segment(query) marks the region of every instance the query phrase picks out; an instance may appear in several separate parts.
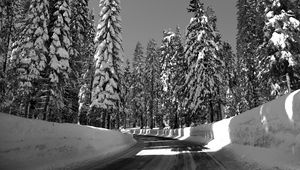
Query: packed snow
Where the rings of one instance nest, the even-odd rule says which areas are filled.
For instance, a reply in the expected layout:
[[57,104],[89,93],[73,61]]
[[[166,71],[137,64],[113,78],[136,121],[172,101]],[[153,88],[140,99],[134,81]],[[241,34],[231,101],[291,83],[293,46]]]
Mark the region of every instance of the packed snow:
[[131,135],[125,134],[115,131],[87,126],[72,124],[63,124],[47,122],[39,120],[27,119],[6,114],[0,113],[0,170],[13,169],[52,169],[70,167],[75,167],[93,160],[99,160],[122,151],[132,146],[135,142]]
[[[149,135],[171,137],[184,140],[205,144],[208,149],[206,151],[215,157],[223,163],[230,169],[235,169],[237,164],[232,162],[239,162],[241,167],[248,167],[245,169],[253,169],[257,168],[264,169],[284,169],[293,170],[300,169],[300,89],[290,94],[284,96],[265,104],[234,117],[228,118],[212,124],[206,124],[195,127],[189,127],[177,129],[141,129],[132,129],[131,132],[135,134],[143,135],[144,134]],[[227,155],[231,155],[230,159]]]

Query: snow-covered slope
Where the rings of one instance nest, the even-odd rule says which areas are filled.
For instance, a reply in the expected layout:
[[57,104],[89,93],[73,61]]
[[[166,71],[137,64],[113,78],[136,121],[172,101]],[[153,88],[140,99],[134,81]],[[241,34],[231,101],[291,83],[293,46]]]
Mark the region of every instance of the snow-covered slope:
[[135,140],[129,135],[118,132],[105,129],[73,124],[61,124],[42,121],[38,120],[26,119],[6,114],[0,113],[0,170],[11,169],[47,169],[58,168],[68,166],[75,166],[78,164],[94,159],[100,159],[112,154],[116,153],[129,147],[135,143]]

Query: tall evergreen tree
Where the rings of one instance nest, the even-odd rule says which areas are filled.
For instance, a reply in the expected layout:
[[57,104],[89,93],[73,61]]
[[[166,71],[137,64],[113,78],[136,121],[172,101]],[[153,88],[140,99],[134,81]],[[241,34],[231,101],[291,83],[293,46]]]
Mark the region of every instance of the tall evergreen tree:
[[192,12],[195,15],[191,19],[190,23],[187,28],[186,40],[185,49],[185,57],[188,63],[188,68],[186,78],[185,86],[187,90],[187,99],[186,104],[189,109],[191,109],[191,113],[194,121],[198,121],[202,119],[207,119],[207,115],[197,115],[200,113],[206,113],[200,111],[206,110],[210,110],[210,120],[211,122],[215,120],[214,115],[214,103],[219,95],[218,91],[218,84],[221,84],[222,80],[220,69],[223,64],[223,62],[218,55],[219,45],[220,41],[220,37],[216,28],[216,18],[206,12],[203,7],[203,3],[198,0],[191,0],[189,9],[188,7],[188,12]]
[[95,47],[94,40],[95,34],[94,17],[93,12],[89,10],[88,5],[88,0],[73,0],[70,2],[71,8],[71,20],[70,29],[72,37],[72,45],[70,49],[70,63],[72,70],[68,84],[65,90],[65,95],[66,101],[70,104],[69,109],[70,110],[77,113],[77,123],[81,123],[86,124],[86,117],[91,100],[91,89],[93,70],[92,63],[92,58],[95,52]]
[[[80,89],[78,98],[79,96],[78,104],[79,102],[78,111],[78,120],[77,118],[78,123],[82,123],[86,124],[86,116],[88,112],[89,106],[91,103],[91,98],[92,84],[94,71],[93,64],[93,56],[95,52],[95,44],[93,40],[95,36],[94,21],[94,16],[92,12],[90,12],[89,17],[88,27],[86,29],[86,36],[83,42],[85,51],[83,52],[84,57],[81,62],[83,63],[82,68],[85,71],[78,80],[79,80]],[[74,69],[80,69],[74,66]],[[76,79],[76,76],[72,77]],[[78,74],[73,74],[76,75]]]
[[122,123],[124,128],[129,127],[126,125],[130,125],[130,121],[128,122],[127,120],[131,120],[132,118],[131,102],[132,98],[132,90],[131,92],[133,82],[132,79],[131,64],[127,58],[123,76],[122,74],[121,81],[122,86],[121,90],[121,94],[122,114],[120,119],[122,120],[121,123]]
[[146,96],[149,95],[149,115],[147,116],[149,121],[149,127],[152,129],[154,126],[154,116],[155,106],[157,98],[156,88],[159,81],[159,60],[158,56],[159,57],[157,49],[157,45],[154,39],[153,39],[148,42],[147,46],[146,57],[146,63],[144,82],[144,88],[147,92],[144,97],[145,102],[147,98]]
[[88,60],[88,58],[83,54],[86,50],[84,46],[84,41],[87,36],[87,32],[88,28],[90,25],[90,19],[88,15],[89,14],[88,5],[88,0],[72,0],[71,3],[71,22],[70,27],[72,38],[72,44],[71,53],[72,59],[71,63],[73,68],[75,72],[74,73],[78,79],[83,71],[79,68],[83,68],[83,64],[85,63],[81,61]]
[[71,45],[70,26],[70,6],[68,0],[60,0],[56,1],[50,1],[51,8],[50,9],[49,39],[49,51],[47,65],[45,72],[43,76],[45,78],[43,82],[42,89],[39,95],[41,99],[40,100],[44,114],[44,118],[48,117],[52,121],[62,121],[62,114],[60,113],[64,107],[63,96],[63,89],[69,77],[69,74],[71,70],[69,62],[69,49]]
[[239,0],[237,4],[238,12],[238,20],[237,49],[237,56],[239,60],[239,68],[238,72],[239,82],[239,94],[242,94],[239,96],[238,111],[239,113],[243,112],[248,109],[251,109],[259,105],[259,90],[260,84],[257,78],[257,69],[258,61],[256,55],[256,51],[258,46],[262,43],[263,37],[263,30],[262,32],[263,24],[263,10],[261,4],[258,0]]
[[49,4],[47,0],[32,0],[28,14],[26,18],[26,23],[24,28],[20,35],[19,40],[15,43],[13,53],[12,51],[11,64],[12,72],[16,73],[17,90],[16,91],[18,98],[21,101],[20,108],[27,117],[30,107],[30,101],[33,100],[34,94],[37,90],[39,81],[42,79],[42,75],[45,71],[47,63],[47,53],[48,55],[47,43],[49,39],[48,30],[49,17],[48,8]]
[[162,98],[164,107],[165,107],[164,112],[168,114],[170,119],[169,125],[173,128],[179,128],[179,103],[180,99],[176,92],[177,89],[183,84],[181,79],[184,72],[182,67],[183,51],[183,46],[181,42],[181,37],[179,28],[177,27],[175,32],[168,31],[164,31],[164,35],[161,48],[160,47],[161,59],[161,65],[162,67],[161,76],[163,87],[163,96]]
[[223,73],[224,80],[225,86],[224,84],[225,90],[225,97],[224,101],[226,101],[225,106],[225,114],[230,117],[235,115],[239,113],[239,105],[240,95],[239,91],[240,87],[237,82],[238,82],[238,77],[237,70],[238,66],[236,57],[235,56],[232,51],[232,49],[229,43],[225,42],[224,41],[221,45],[220,50],[221,55],[225,64],[224,68],[224,75]]
[[1,43],[0,50],[0,101],[0,109],[3,109],[7,107],[8,99],[8,88],[7,69],[9,57],[9,53],[11,48],[11,43],[15,30],[14,32],[15,5],[15,1],[7,0],[1,0],[0,3],[0,45]]
[[145,71],[145,58],[142,45],[139,41],[136,45],[133,56],[133,71],[132,98],[133,98],[132,107],[134,118],[133,127],[137,126],[138,121],[142,129],[144,125],[144,114],[146,114],[144,111],[146,107],[146,106],[144,102],[144,94],[143,94],[145,91],[144,87],[143,78]]
[[[1,0],[3,1],[0,1],[0,45],[1,43],[0,52],[0,64],[1,62],[0,69],[1,67],[0,77],[3,78],[7,68],[8,53],[9,51],[10,42],[12,38],[13,30],[14,24],[13,26],[14,10],[14,1],[5,0]],[[2,88],[1,91],[3,90]]]
[[101,0],[99,5],[101,10],[100,13],[100,19],[99,24],[97,28],[97,33],[95,39],[97,46],[97,51],[94,57],[95,67],[95,72],[93,82],[92,99],[91,108],[96,108],[102,110],[105,115],[106,113],[106,127],[110,128],[111,113],[118,111],[120,102],[119,68],[121,60],[120,55],[120,50],[122,50],[121,41],[121,28],[120,24],[121,20],[120,15],[120,0]]

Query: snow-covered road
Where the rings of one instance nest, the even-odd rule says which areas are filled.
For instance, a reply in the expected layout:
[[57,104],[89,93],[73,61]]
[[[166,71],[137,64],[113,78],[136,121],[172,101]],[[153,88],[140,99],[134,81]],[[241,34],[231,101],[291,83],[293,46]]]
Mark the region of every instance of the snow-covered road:
[[138,141],[137,145],[124,152],[113,157],[108,158],[99,162],[94,162],[76,169],[95,169],[100,170],[104,169],[111,170],[115,169],[122,170],[132,170],[139,169],[160,170],[158,169],[166,170],[170,169],[175,170],[185,170],[200,169],[211,170],[209,169],[217,170],[221,170],[225,169],[223,165],[215,159],[203,151],[206,148],[201,145],[188,142],[184,141],[175,140],[168,138],[145,136],[135,136],[136,140]]

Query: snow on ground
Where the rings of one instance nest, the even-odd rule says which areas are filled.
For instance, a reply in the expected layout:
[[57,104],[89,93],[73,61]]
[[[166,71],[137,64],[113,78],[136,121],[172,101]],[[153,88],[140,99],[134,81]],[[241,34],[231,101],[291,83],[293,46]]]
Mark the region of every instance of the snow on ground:
[[[215,152],[208,153],[216,158],[216,159],[221,161],[227,169],[259,170],[300,170],[300,154],[293,154],[289,152],[282,152],[282,150],[275,148],[269,148],[255,147],[247,145],[234,144],[230,144]],[[244,167],[242,168],[238,168],[235,166]]]
[[0,170],[13,169],[50,169],[66,167],[76,167],[76,165],[98,159],[101,159],[113,154],[117,153],[132,146],[136,142],[131,135],[121,133],[117,131],[113,131],[105,129],[73,124],[63,124],[47,122],[39,120],[26,119],[6,114],[0,113]]
[[[221,161],[227,162],[228,169],[240,169],[236,167],[229,167],[233,165],[233,160],[240,162],[244,169],[282,169],[293,170],[300,169],[300,89],[288,95],[284,96],[246,112],[240,115],[211,124],[207,124],[190,128],[171,129],[153,130],[148,129],[144,130],[133,129],[131,133],[170,137],[177,138],[181,140],[186,140],[203,144],[208,148],[207,152],[214,156]],[[229,159],[227,155],[233,156]]]

